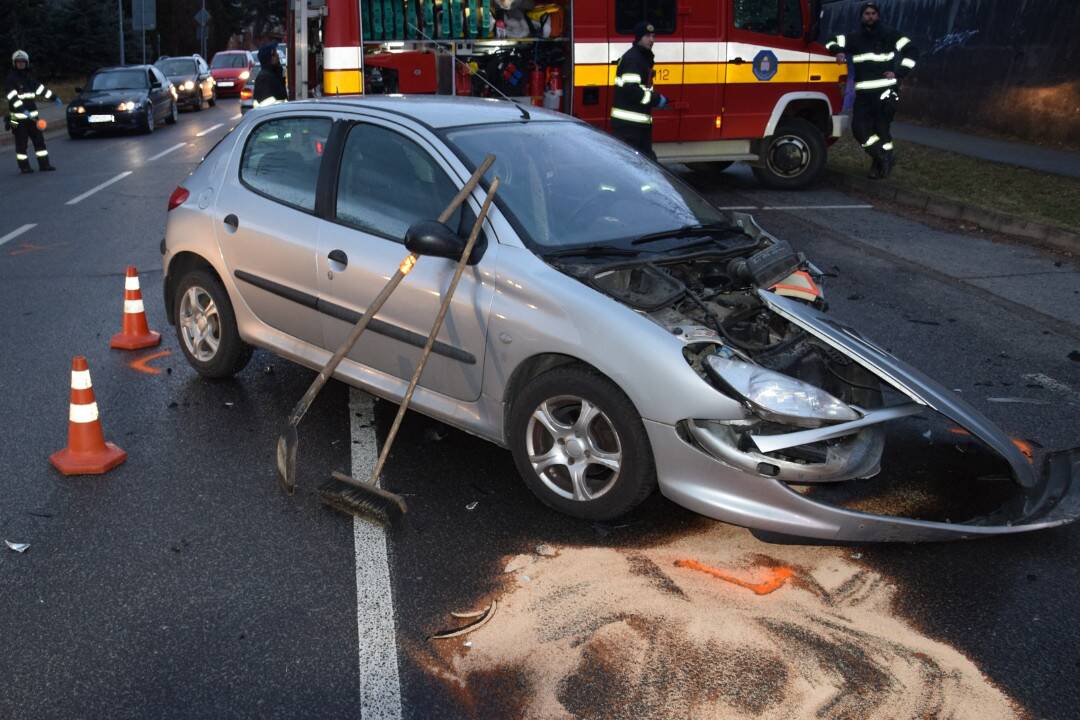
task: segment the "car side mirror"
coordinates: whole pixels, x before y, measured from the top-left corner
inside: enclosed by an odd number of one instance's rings
[[[405,237],[405,246],[411,252],[421,256],[440,257],[458,261],[464,251],[467,241],[444,224],[433,221],[421,221],[411,226],[408,230]],[[476,245],[467,264],[473,265],[477,263],[482,255],[482,248]]]

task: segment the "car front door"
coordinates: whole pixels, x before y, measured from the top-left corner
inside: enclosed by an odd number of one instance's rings
[[[318,274],[326,346],[338,346],[408,253],[402,242],[406,231],[414,222],[436,219],[464,183],[428,137],[404,128],[374,120],[354,123],[347,130],[338,175],[336,199],[319,231]],[[349,357],[358,363],[404,380],[411,378],[455,268],[453,260],[423,257],[386,303]],[[486,241],[481,261],[465,270],[420,382],[424,388],[469,402],[480,397],[488,312],[493,298],[492,278],[498,243]],[[466,233],[480,205],[473,199],[447,223],[452,228]]]
[[[315,262],[317,227],[315,212],[316,194],[323,153],[332,125],[331,117],[316,115],[274,117],[254,125],[238,144],[216,203],[213,219],[225,263],[245,303],[261,321],[293,337],[315,345],[323,345],[322,323],[316,308],[317,283]]]
[[[163,119],[171,114],[170,101],[169,82],[165,76],[157,68],[151,67],[149,71],[151,80],[151,88],[150,93],[154,108],[155,114],[155,119]]]

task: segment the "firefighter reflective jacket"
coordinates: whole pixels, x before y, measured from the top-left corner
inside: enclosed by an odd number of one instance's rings
[[[39,114],[36,104],[36,98],[41,97],[45,100],[52,100],[54,93],[31,76],[29,70],[22,70],[14,69],[7,76],[4,89],[5,95],[8,105],[10,123],[15,126],[24,121],[35,121]]]
[[[878,23],[871,28],[864,26],[854,33],[837,35],[826,43],[825,47],[834,54],[845,53],[853,65],[856,91],[861,93],[872,91],[886,92],[898,85],[901,79],[916,66],[917,51],[910,39],[891,28]],[[895,72],[896,78],[885,78],[886,72]]]
[[[616,73],[613,105],[610,118],[630,123],[647,125],[652,124],[652,108],[659,104],[661,95],[653,91],[652,83],[654,59],[653,52],[635,44],[623,55],[618,64]]]

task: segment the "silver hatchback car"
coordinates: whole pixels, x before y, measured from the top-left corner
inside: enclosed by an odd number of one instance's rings
[[[322,367],[407,253],[402,241],[411,225],[436,218],[488,152],[498,158],[489,174],[502,182],[472,265],[463,277],[414,400],[416,410],[510,449],[526,485],[546,504],[580,518],[609,519],[630,511],[658,487],[670,500],[710,517],[779,535],[834,540],[935,540],[1012,533],[1065,524],[1078,514],[1080,451],[1028,455],[1012,439],[946,389],[825,313],[819,275],[807,260],[744,216],[718,212],[673,174],[605,134],[565,115],[488,100],[373,97],[289,103],[251,111],[172,195],[164,244],[165,302],[187,360],[204,376],[224,378],[243,368],[255,345],[311,368]],[[1013,492],[987,514],[973,503],[969,517],[903,517],[872,512],[859,498],[881,469],[886,432],[902,432],[916,414],[959,427],[998,464],[995,492],[1005,483]],[[452,261],[423,257],[337,371],[338,379],[393,401],[402,397],[453,269]],[[447,224],[454,233],[470,226],[484,196],[481,188]]]

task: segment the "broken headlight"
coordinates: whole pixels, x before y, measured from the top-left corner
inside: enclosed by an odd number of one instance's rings
[[[711,376],[747,401],[763,418],[804,427],[817,427],[824,424],[857,420],[861,416],[855,409],[828,393],[798,379],[748,363],[724,358],[714,354],[705,361],[706,369]]]

